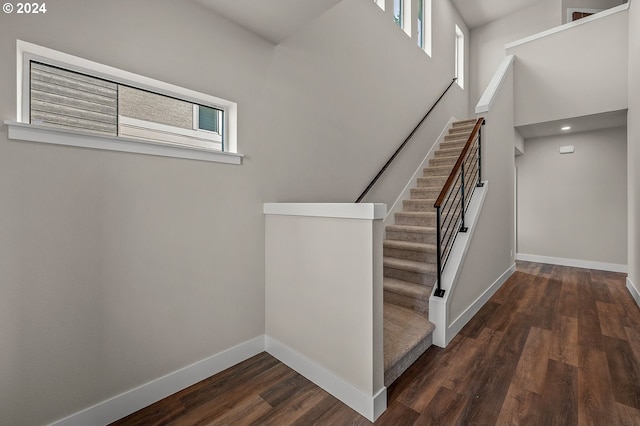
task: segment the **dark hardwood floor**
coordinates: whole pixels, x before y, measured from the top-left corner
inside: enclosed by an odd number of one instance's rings
[[[626,289],[624,274],[523,262],[518,262],[517,271],[445,349],[432,347],[388,389],[388,409],[375,423],[382,425],[640,425],[640,310]],[[212,425],[216,424],[331,425],[350,425],[371,424],[367,420],[309,381],[267,354],[263,353],[118,421],[113,425]]]

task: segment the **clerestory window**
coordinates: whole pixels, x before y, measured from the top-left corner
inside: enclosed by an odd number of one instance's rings
[[[51,129],[55,132],[72,132],[67,138],[59,133],[50,133],[52,142],[80,146],[78,134],[84,135],[88,146],[93,148],[144,153],[240,164],[242,155],[237,154],[235,127],[237,107],[235,103],[137,75],[18,40],[19,67],[18,79],[21,83],[18,89],[18,123],[38,126],[38,142],[47,142],[40,129]],[[30,127],[12,126],[9,122],[10,136],[28,134]],[[32,140],[26,136],[13,138]]]

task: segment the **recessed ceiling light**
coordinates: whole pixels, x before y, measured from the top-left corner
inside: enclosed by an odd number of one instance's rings
[[[571,129],[571,126],[565,126],[561,128],[562,131],[566,131]]]

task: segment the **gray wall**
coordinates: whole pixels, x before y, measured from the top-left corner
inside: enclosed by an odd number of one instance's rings
[[[629,100],[627,139],[628,189],[628,203],[629,207],[628,216],[628,255],[629,279],[635,286],[636,290],[640,289],[640,198],[638,194],[640,190],[640,158],[640,82],[637,77],[640,73],[640,4],[637,0],[633,0],[630,5],[629,14],[629,78],[628,82]]]
[[[488,180],[487,195],[473,234],[456,287],[452,290],[449,315],[450,324],[470,308],[479,308],[472,305],[497,281],[514,265],[515,244],[514,239],[514,129],[513,97],[514,75],[512,67],[505,77],[489,111],[483,114],[487,121],[482,131],[482,180]]]
[[[516,158],[518,205],[517,217],[518,231],[518,253],[623,265],[627,265],[627,192],[626,127],[617,128],[525,140],[525,154]],[[559,155],[559,148],[566,145],[575,145],[575,153]]]
[[[476,105],[505,55],[505,44],[512,42],[531,35],[561,25],[559,0],[541,0],[529,7],[498,20],[489,23],[483,26],[473,29],[471,33],[470,68],[470,103],[472,107]]]
[[[264,333],[264,222],[261,203],[269,201],[352,201],[453,76],[454,22],[467,31],[450,2],[434,2],[433,59],[429,58],[371,2],[345,0],[277,47],[243,30],[191,2],[118,0],[109,2],[61,0],[49,5],[45,16],[0,15],[0,118],[15,120],[15,39],[21,39],[153,78],[238,102],[238,150],[246,155],[243,166],[237,166],[6,140],[6,130],[0,133],[0,337],[0,423],[15,426],[51,422]],[[421,146],[412,148],[389,173],[390,183],[372,201],[392,202],[432,143],[426,134]],[[453,87],[434,138],[450,116],[464,117],[468,109],[467,92]]]
[[[628,20],[626,10],[507,49],[507,53],[516,55],[515,70],[515,122],[516,126],[626,109],[627,105]]]

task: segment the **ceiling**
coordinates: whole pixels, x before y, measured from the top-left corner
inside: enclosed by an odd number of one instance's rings
[[[305,25],[342,0],[194,0],[198,3],[212,10],[219,15],[262,37],[274,44],[278,44],[295,33]]]
[[[194,0],[223,17],[264,38],[274,44],[278,44],[296,32],[305,25],[342,0]],[[504,17],[516,11],[532,5],[540,0],[451,0],[471,30],[494,20]]]
[[[451,0],[461,15],[463,19],[470,29],[476,28],[530,6],[540,0]]]
[[[550,136],[560,134],[581,132],[609,128],[627,126],[627,109],[616,111],[603,113],[572,118],[552,121],[516,127],[520,134],[526,139]],[[565,126],[570,126],[571,130],[565,131],[560,129]]]

